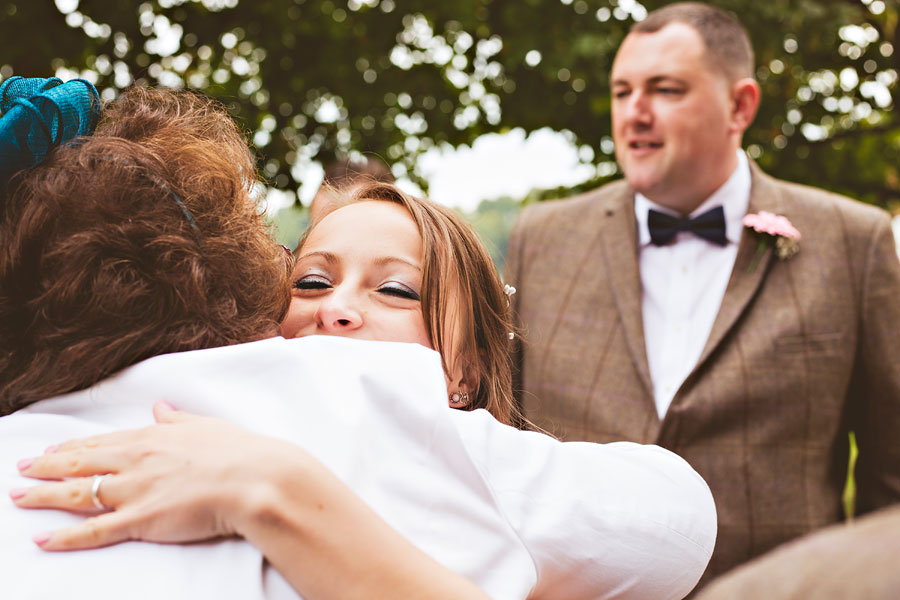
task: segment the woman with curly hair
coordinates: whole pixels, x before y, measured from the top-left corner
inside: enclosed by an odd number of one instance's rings
[[[4,193],[0,237],[4,240],[0,263],[0,414],[9,414],[37,400],[85,388],[137,362],[161,354],[248,342],[275,335],[289,304],[288,267],[283,250],[273,244],[251,197],[256,180],[254,160],[242,135],[217,103],[201,95],[134,88],[106,108],[95,134],[57,148],[42,165],[15,174]]]

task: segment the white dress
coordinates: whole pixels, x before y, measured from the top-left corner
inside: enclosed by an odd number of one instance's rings
[[[418,345],[319,337],[290,340],[275,338],[249,344],[156,357],[134,366],[87,390],[40,402],[0,420],[0,486],[4,491],[35,483],[19,476],[15,466],[18,459],[41,454],[46,446],[68,439],[150,424],[152,402],[164,398],[185,411],[221,417],[260,433],[297,443],[323,462],[394,528],[441,563],[471,579],[494,598],[520,599],[533,596],[564,598],[681,598],[694,587],[712,554],[716,530],[715,507],[706,483],[679,457],[661,448],[634,444],[562,443],[542,434],[518,431],[498,423],[486,411],[463,412],[449,409],[439,355]],[[34,534],[75,523],[80,517],[54,511],[26,511],[0,500],[0,598],[94,600],[129,598],[293,599],[298,597],[254,547],[238,539],[180,546],[131,542],[98,550],[68,553],[43,553],[29,540]]]

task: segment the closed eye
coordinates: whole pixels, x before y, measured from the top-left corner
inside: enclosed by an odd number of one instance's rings
[[[417,301],[421,300],[419,294],[407,286],[396,282],[389,282],[379,287],[377,292],[390,296]]]
[[[327,289],[332,287],[331,283],[328,279],[321,275],[310,274],[302,277],[294,282],[293,288],[301,290],[312,290]]]

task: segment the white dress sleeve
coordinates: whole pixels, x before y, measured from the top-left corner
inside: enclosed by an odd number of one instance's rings
[[[628,598],[643,599],[683,598],[696,585],[712,554],[717,528],[715,505],[706,482],[680,457],[660,447],[623,442],[607,444],[559,441],[540,433],[519,431],[495,421],[484,409],[466,413],[454,410],[454,419],[472,458],[493,490],[497,502],[532,556],[537,568],[538,582],[530,597],[572,599]]]

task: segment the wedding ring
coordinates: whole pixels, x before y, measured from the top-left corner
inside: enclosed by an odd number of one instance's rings
[[[100,487],[104,479],[110,475],[106,475],[97,475],[93,476],[91,490],[91,501],[96,508],[100,510],[109,510],[110,507],[107,506],[99,499]]]

